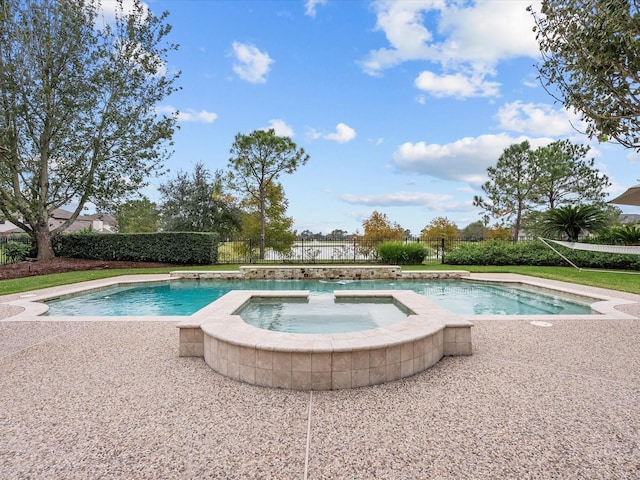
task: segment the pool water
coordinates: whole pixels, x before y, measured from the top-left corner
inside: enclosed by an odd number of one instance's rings
[[[242,308],[238,313],[245,322],[256,327],[267,330],[291,333],[341,333],[372,329],[391,325],[405,319],[408,314],[391,301],[343,301],[337,302],[330,296],[319,295],[309,298],[309,302],[278,299],[254,299]]]
[[[309,290],[311,295],[330,295],[335,290],[411,290],[427,297],[435,303],[457,314],[470,315],[538,315],[561,314],[581,315],[593,313],[587,301],[579,301],[575,298],[563,297],[551,291],[546,291],[464,280],[404,280],[400,281],[378,280],[351,281],[257,280],[235,281],[231,280],[175,280],[170,282],[137,284],[90,291],[85,293],[48,301],[49,316],[125,316],[133,315],[154,316],[189,316],[232,290]]]

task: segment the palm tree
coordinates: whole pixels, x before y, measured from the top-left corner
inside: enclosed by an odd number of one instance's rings
[[[612,232],[614,240],[615,239],[626,245],[640,245],[640,224],[629,224],[617,227],[615,227]]]
[[[571,241],[576,242],[582,232],[596,233],[607,227],[607,216],[601,208],[593,205],[580,205],[578,206],[566,206],[552,209],[544,213],[541,223],[541,227],[543,235],[552,237],[565,236]]]

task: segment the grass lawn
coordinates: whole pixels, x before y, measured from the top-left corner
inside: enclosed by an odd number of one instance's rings
[[[582,271],[569,267],[508,266],[462,266],[440,265],[424,265],[420,266],[403,266],[403,270],[465,270],[475,273],[511,273],[534,276],[536,277],[610,289],[631,293],[640,294],[640,276],[636,274],[620,272],[601,271]],[[123,275],[136,274],[168,273],[175,270],[238,270],[239,265],[217,265],[211,266],[191,267],[97,270],[52,274],[0,281],[0,295],[5,295],[56,286]]]

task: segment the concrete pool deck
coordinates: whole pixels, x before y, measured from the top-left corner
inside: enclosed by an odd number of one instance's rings
[[[640,472],[640,296],[535,279],[545,285],[625,300],[614,309],[626,315],[546,319],[553,326],[545,328],[530,324],[531,316],[518,319],[484,318],[473,322],[473,356],[447,357],[423,373],[387,384],[349,390],[305,392],[264,388],[239,383],[212,372],[201,358],[179,357],[176,321],[141,321],[146,317],[127,317],[121,320],[75,316],[72,321],[26,316],[20,305],[6,305],[26,294],[0,298],[0,402],[0,478],[214,478],[405,479],[514,478],[637,479]],[[491,275],[492,279],[519,280],[514,275]]]

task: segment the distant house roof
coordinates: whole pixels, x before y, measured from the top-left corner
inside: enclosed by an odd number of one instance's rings
[[[99,220],[109,224],[115,225],[116,222],[115,217],[109,214],[105,213],[94,213],[96,214],[85,215],[82,217],[92,220]]]
[[[631,223],[640,222],[640,214],[622,214],[621,216],[623,223]]]
[[[112,233],[115,231],[116,220],[112,215],[101,213],[86,215],[79,215],[74,222],[65,229],[65,232],[75,232],[92,228],[95,232]],[[58,208],[52,211],[49,222],[49,227],[53,229],[72,217],[73,213],[64,209]],[[1,230],[3,235],[18,233],[23,233],[23,230],[18,227]],[[103,222],[97,224],[95,222]],[[9,224],[8,227],[14,224]]]
[[[72,214],[72,212],[59,208],[52,210],[50,217],[52,218],[65,220],[71,218]]]

